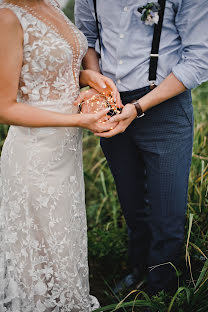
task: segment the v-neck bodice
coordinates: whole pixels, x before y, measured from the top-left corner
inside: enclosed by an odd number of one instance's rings
[[[38,15],[34,10],[30,10],[30,6],[24,7],[18,6],[4,1],[0,1],[0,8],[8,8],[16,15],[22,27],[24,34],[24,39],[23,62],[19,83],[18,96],[18,101],[27,102],[35,106],[39,106],[43,102],[50,102],[51,108],[58,111],[61,105],[66,101],[68,106],[78,96],[79,90],[79,76],[81,61],[87,50],[87,40],[71,21],[67,21],[67,19],[58,7],[54,8],[55,12],[63,19],[63,24],[65,29],[65,33],[61,33],[50,21]],[[55,7],[55,2],[50,0],[51,6]],[[53,103],[57,103],[58,107],[54,107]]]

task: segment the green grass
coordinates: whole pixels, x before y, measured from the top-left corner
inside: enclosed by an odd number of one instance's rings
[[[184,247],[184,261],[188,264],[182,268],[178,268],[180,277],[178,290],[174,297],[169,296],[162,292],[156,297],[150,299],[142,290],[133,292],[129,294],[125,293],[115,296],[112,291],[114,284],[124,273],[128,271],[127,258],[127,234],[125,221],[120,208],[113,179],[103,154],[99,145],[99,140],[88,131],[84,131],[84,164],[86,191],[86,200],[88,220],[88,232],[90,275],[91,292],[98,297],[104,307],[99,311],[143,311],[143,307],[147,306],[151,306],[153,311],[168,312],[172,311],[183,312],[208,312],[208,289],[207,285],[208,275],[208,182],[208,82],[193,91],[193,100],[195,115],[195,134],[192,165],[189,182],[189,197],[187,213],[186,236],[186,241]],[[6,125],[0,125],[0,146],[2,147],[8,128]],[[65,11],[73,21],[73,1],[70,1]],[[123,302],[124,296],[128,296]]]

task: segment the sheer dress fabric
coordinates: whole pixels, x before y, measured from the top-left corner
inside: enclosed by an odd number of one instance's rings
[[[4,144],[1,157],[1,196],[0,219],[0,312],[85,312],[92,311],[100,306],[97,299],[89,295],[88,265],[87,250],[87,229],[85,205],[82,159],[82,131],[78,128],[62,127],[35,128],[15,126],[11,126]],[[78,109],[73,104],[79,93],[79,77],[81,61],[87,50],[87,42],[84,36],[63,14],[52,0],[50,4],[56,13],[62,15],[66,30],[64,36],[53,28],[47,21],[35,16],[25,8],[9,3],[0,0],[0,9],[6,8],[12,11],[18,19],[22,27],[24,35],[24,41],[23,62],[20,76],[17,100],[42,109],[69,114],[77,113]]]

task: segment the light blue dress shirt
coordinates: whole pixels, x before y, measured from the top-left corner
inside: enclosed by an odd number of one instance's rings
[[[153,33],[153,26],[145,25],[141,20],[141,13],[137,12],[137,8],[145,5],[152,0],[97,0],[97,6],[100,34],[102,39],[101,64],[101,69],[103,74],[113,79],[120,91],[134,90],[149,85],[148,77],[149,73],[149,61],[152,43]],[[167,0],[164,18],[159,54],[159,58],[156,84],[161,83],[171,72],[189,89],[193,88],[205,81],[208,80],[208,0]],[[100,53],[99,45],[94,12],[93,0],[75,0],[75,20],[77,27],[87,36],[89,47],[95,48]],[[158,2],[154,0],[151,2]]]

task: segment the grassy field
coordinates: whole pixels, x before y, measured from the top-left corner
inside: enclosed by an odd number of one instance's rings
[[[187,213],[186,236],[186,241],[184,245],[184,267],[178,268],[179,286],[178,290],[175,296],[171,297],[162,292],[156,297],[150,299],[145,293],[145,287],[138,291],[130,293],[123,293],[118,296],[113,295],[112,289],[115,283],[124,273],[128,271],[128,267],[126,255],[127,251],[127,237],[125,221],[120,209],[112,176],[99,146],[99,140],[86,130],[84,133],[84,162],[88,224],[89,257],[91,293],[97,296],[103,307],[102,311],[143,311],[143,307],[148,305],[152,307],[153,311],[167,312],[171,311],[184,312],[208,312],[208,216],[208,96],[208,82],[193,91],[193,99],[195,114],[195,134],[192,165],[189,184],[189,199]],[[8,128],[6,125],[0,125],[0,143],[2,147]],[[73,1],[71,1],[65,11],[73,19]],[[128,295],[123,303],[122,301]]]

